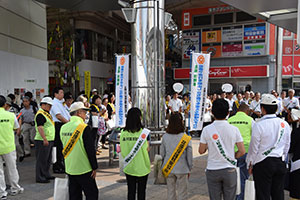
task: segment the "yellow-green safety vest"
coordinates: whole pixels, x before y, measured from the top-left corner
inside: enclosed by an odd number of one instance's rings
[[[13,113],[6,111],[5,111],[4,107],[0,108],[0,155],[9,154],[7,153],[13,152],[16,148],[15,146],[14,129],[15,116]]]

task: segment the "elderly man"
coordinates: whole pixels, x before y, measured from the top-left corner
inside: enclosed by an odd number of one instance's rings
[[[71,117],[70,121],[61,127],[60,137],[64,147],[63,154],[65,161],[66,172],[69,177],[69,190],[70,200],[77,200],[82,199],[82,190],[87,198],[85,199],[94,200],[98,200],[98,190],[95,179],[96,175],[96,170],[98,167],[94,145],[95,142],[91,133],[91,129],[84,122],[88,110],[82,102],[76,102],[71,105],[70,111]]]
[[[16,150],[14,138],[14,130],[18,129],[19,127],[16,117],[13,113],[6,111],[4,108],[6,101],[5,97],[1,95],[0,98],[0,197],[2,200],[7,199],[6,185],[5,181],[3,165],[4,165],[4,162],[9,175],[7,178],[11,187],[10,192],[11,195],[16,195],[19,193],[23,193],[24,189],[18,184],[19,180],[19,175],[17,170],[16,161]]]
[[[40,110],[37,113],[35,117],[35,127],[37,133],[35,137],[36,155],[36,182],[41,183],[49,183],[49,180],[55,177],[51,176],[49,171],[51,163],[52,157],[52,148],[54,144],[55,131],[54,122],[51,115],[49,114],[52,104],[52,98],[46,97],[42,99],[40,104],[41,106]]]
[[[288,121],[290,120],[288,120],[291,110],[292,109],[299,109],[299,101],[295,96],[294,98],[295,90],[291,89],[289,89],[288,92],[288,97],[283,100],[283,109],[287,114],[285,116],[285,120]],[[292,122],[291,125],[292,123],[292,128],[295,130],[297,127],[297,122]]]

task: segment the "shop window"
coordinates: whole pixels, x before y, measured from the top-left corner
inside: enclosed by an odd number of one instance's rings
[[[200,16],[194,16],[193,19],[193,26],[200,26],[211,25],[211,15],[202,15]]]
[[[229,23],[233,23],[233,13],[227,13],[223,14],[215,14],[214,17],[214,24],[218,24]]]
[[[291,78],[289,79],[282,79],[282,86],[283,90],[287,90],[291,88],[292,88],[292,79]]]
[[[236,15],[236,22],[252,21],[255,21],[256,19],[257,18],[253,16],[248,14],[249,13],[241,12],[237,12]]]

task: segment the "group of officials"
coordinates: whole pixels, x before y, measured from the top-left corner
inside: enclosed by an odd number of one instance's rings
[[[40,108],[37,112],[34,118],[34,125],[36,132],[34,140],[36,149],[36,182],[41,183],[46,183],[55,178],[50,173],[50,168],[52,161],[52,147],[55,146],[57,150],[56,162],[53,166],[54,173],[67,173],[69,178],[69,191],[70,199],[82,199],[82,190],[87,199],[98,200],[98,190],[95,179],[98,166],[96,158],[95,145],[94,137],[92,136],[90,127],[85,124],[86,115],[89,108],[85,107],[82,102],[76,102],[71,105],[68,112],[63,104],[64,92],[62,88],[54,88],[54,100],[50,97],[44,97],[40,103]],[[9,195],[17,195],[25,190],[18,184],[19,177],[16,165],[16,149],[14,131],[19,132],[19,124],[16,117],[13,113],[8,112],[10,105],[6,98],[0,95],[0,199],[3,200],[7,199],[7,195],[4,168],[5,163],[8,176],[7,179],[10,186]]]

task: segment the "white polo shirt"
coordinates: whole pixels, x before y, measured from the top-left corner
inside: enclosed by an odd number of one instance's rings
[[[283,104],[283,105],[289,109],[289,108],[293,108],[298,107],[299,109],[299,100],[295,97],[294,96],[291,100],[290,97],[288,97],[284,99]]]
[[[238,128],[234,126],[229,124],[226,120],[215,120],[213,123],[205,127],[204,128],[201,135],[200,139],[200,143],[207,144],[208,146],[208,152],[207,169],[210,170],[216,170],[228,168],[233,168],[233,165],[228,162],[219,152],[219,151],[215,145],[213,139],[214,132],[215,130],[216,129],[221,140],[224,145],[224,147],[223,147],[229,155],[226,155],[231,158],[235,158],[235,152],[234,148],[237,142],[243,142],[243,140],[240,132]],[[211,126],[215,126],[215,129],[213,127]]]
[[[291,131],[288,123],[281,119],[277,118],[275,114],[270,115],[266,115],[262,117],[259,121],[255,123],[252,129],[252,133],[250,145],[248,150],[248,154],[246,160],[248,167],[250,164],[254,165],[264,160],[266,156],[262,154],[275,146],[275,144],[278,140],[279,129],[282,122],[284,125],[284,133],[280,141],[276,147],[271,152],[267,157],[279,157],[286,156],[289,150],[290,144],[290,137]]]
[[[261,114],[260,101],[253,100],[250,105],[250,109],[255,111],[256,112],[260,112]]]
[[[177,98],[175,101],[175,99],[171,99],[168,104],[168,106],[171,106],[174,112],[178,112],[180,108],[182,108],[183,105],[181,100]]]
[[[61,122],[61,121],[57,119],[56,115],[59,114],[61,114],[66,120],[70,120],[70,116],[71,117],[69,113],[63,104],[64,100],[59,100],[56,98],[53,99],[53,104],[51,108],[50,113],[52,117],[54,122]]]

